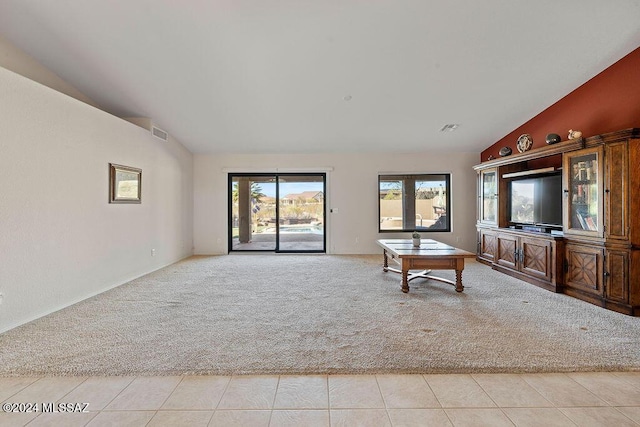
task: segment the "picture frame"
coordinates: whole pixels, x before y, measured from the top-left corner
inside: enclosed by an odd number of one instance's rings
[[[140,204],[142,191],[142,170],[138,168],[111,163],[109,163],[109,203],[117,203]]]

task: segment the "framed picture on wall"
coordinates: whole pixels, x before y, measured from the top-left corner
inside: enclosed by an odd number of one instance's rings
[[[142,170],[137,168],[110,163],[109,166],[109,203],[141,203],[141,192]]]

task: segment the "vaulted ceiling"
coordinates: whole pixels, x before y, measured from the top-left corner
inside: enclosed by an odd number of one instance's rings
[[[413,152],[429,150],[481,151],[639,46],[640,46],[640,2],[636,0],[481,0],[55,0],[0,0],[0,34],[100,105],[103,110],[121,117],[148,117],[195,153],[238,152],[267,153],[295,153],[363,151]],[[440,131],[447,123],[460,125],[452,132]]]

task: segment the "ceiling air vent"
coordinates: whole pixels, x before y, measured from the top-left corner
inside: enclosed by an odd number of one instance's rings
[[[161,129],[155,126],[152,126],[151,131],[152,135],[159,139],[163,140],[164,142],[168,141],[168,133]]]
[[[451,132],[455,130],[459,127],[459,124],[446,124],[439,130],[442,132]]]

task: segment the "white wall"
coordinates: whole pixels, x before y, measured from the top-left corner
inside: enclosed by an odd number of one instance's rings
[[[148,131],[5,69],[0,67],[0,291],[3,295],[0,307],[0,332],[69,305],[186,257],[192,253],[193,237],[193,156],[175,140],[163,142],[151,136]],[[110,162],[141,168],[143,172],[142,189],[142,204],[108,204],[108,166]],[[151,249],[156,249],[156,255],[151,257]]]
[[[408,233],[378,233],[378,172],[408,172],[427,173],[452,172],[452,196],[453,228],[451,233],[430,233],[426,236],[475,252],[476,191],[476,174],[472,167],[478,163],[479,153],[442,153],[427,152],[407,154],[375,153],[271,155],[194,155],[194,253],[199,254],[219,254],[227,252],[227,176],[229,172],[318,171],[327,171],[327,209],[338,209],[338,213],[327,213],[327,248],[329,253],[342,254],[371,254],[381,252],[375,243],[378,238],[409,237]]]

